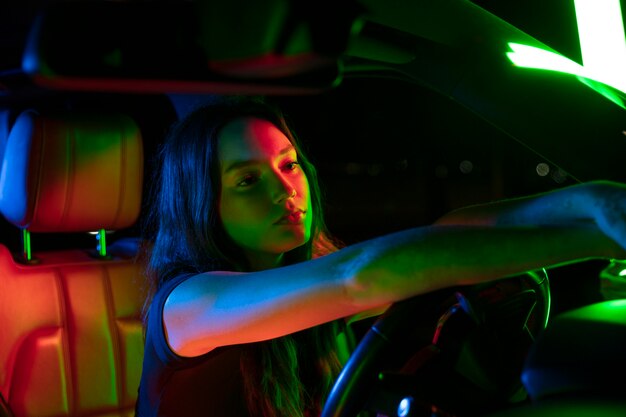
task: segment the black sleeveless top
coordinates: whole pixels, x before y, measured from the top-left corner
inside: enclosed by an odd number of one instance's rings
[[[155,296],[150,307],[146,329],[146,335],[142,373],[136,410],[136,416],[141,417],[164,416],[176,417],[209,416],[249,417],[243,391],[243,382],[240,370],[240,359],[244,346],[230,346],[217,348],[201,356],[190,358],[180,357],[172,351],[166,340],[162,322],[164,303],[173,289],[192,275],[181,275],[165,283]]]

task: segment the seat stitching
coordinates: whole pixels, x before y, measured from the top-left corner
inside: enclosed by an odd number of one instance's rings
[[[119,187],[118,205],[115,216],[114,221],[114,225],[117,226],[124,202],[125,196],[125,186],[127,157],[126,126],[124,125],[122,129],[120,141],[120,165],[121,165],[119,181],[120,182]]]
[[[36,166],[37,168],[37,177],[36,190],[33,197],[32,206],[28,208],[30,220],[26,226],[24,227],[28,228],[34,219],[35,213],[35,209],[38,205],[41,198],[41,191],[42,189],[41,184],[44,170],[42,166],[44,162],[44,158],[46,146],[46,140],[45,142],[46,133],[45,135],[46,130],[44,126],[45,124],[45,119],[40,118],[41,122],[40,136],[40,140],[38,141],[39,153],[39,159]],[[36,120],[35,122],[35,131],[38,132]],[[31,141],[31,147],[35,144]],[[35,142],[37,138],[33,138]],[[26,187],[29,187],[28,183]],[[32,153],[32,147],[31,150]]]
[[[76,408],[74,392],[75,380],[72,363],[72,356],[70,346],[70,326],[66,304],[69,297],[67,293],[67,289],[62,271],[60,268],[55,268],[54,273],[59,289],[59,303],[61,311],[61,327],[64,331],[62,348],[63,348],[64,363],[63,364],[65,371],[67,404],[69,409],[69,414],[73,415]]]
[[[76,163],[75,158],[75,148],[76,144],[75,129],[68,129],[66,136],[66,155],[68,162],[66,165],[66,186],[67,191],[63,207],[63,211],[58,226],[64,223],[69,210],[69,206],[73,192],[74,175],[76,171],[75,166]]]
[[[122,376],[123,372],[121,356],[121,344],[117,326],[115,306],[113,297],[113,293],[109,269],[106,265],[102,265],[105,292],[105,298],[107,313],[109,321],[109,330],[113,348],[114,370],[114,375],[116,383],[117,395],[117,405],[120,409],[122,405],[122,397],[125,393],[124,388],[124,382]]]

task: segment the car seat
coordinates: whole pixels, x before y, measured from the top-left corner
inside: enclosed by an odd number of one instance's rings
[[[142,138],[136,123],[127,115],[80,112],[41,112],[28,110],[21,113],[12,124],[2,152],[0,176],[0,211],[9,222],[22,230],[24,243],[22,253],[12,253],[5,244],[0,244],[0,395],[0,414],[19,416],[132,416],[134,412],[143,354],[143,340],[140,313],[143,304],[141,286],[142,269],[137,257],[137,240],[120,241],[118,245],[106,246],[107,231],[125,230],[135,223],[140,212],[143,168]],[[89,248],[59,249],[71,236],[96,231],[100,245]],[[40,237],[59,236],[57,249],[30,252],[31,233],[34,242]]]

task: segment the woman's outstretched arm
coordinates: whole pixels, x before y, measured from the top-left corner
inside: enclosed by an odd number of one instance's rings
[[[442,288],[484,282],[543,267],[558,265],[589,258],[623,258],[626,239],[626,188],[620,184],[602,182],[586,184],[532,197],[459,210],[436,225],[399,232],[360,243],[315,260],[276,269],[251,273],[214,272],[196,275],[182,283],[170,294],[163,313],[164,325],[170,345],[176,353],[185,356],[199,355],[220,346],[258,341],[274,338],[362,311]]]

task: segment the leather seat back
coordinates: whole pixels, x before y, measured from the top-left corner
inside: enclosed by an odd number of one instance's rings
[[[140,313],[143,302],[141,287],[142,269],[132,250],[121,251],[114,256],[100,257],[90,248],[35,252],[36,262],[22,262],[4,246],[0,244],[0,391],[10,410],[15,416],[133,416],[141,370],[143,341]],[[0,172],[0,210],[6,219],[17,227],[35,232],[81,233],[103,229],[116,230],[132,226],[139,214],[141,203],[143,159],[141,135],[135,123],[126,115],[81,113],[44,115],[28,110],[17,118],[7,139]]]

